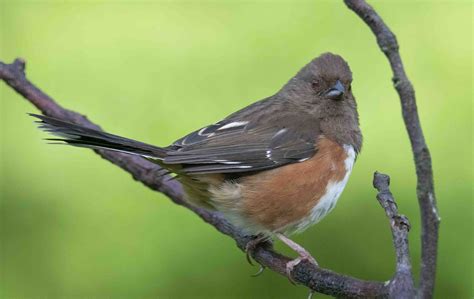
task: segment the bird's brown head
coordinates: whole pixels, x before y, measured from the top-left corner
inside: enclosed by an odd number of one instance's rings
[[[285,86],[283,90],[288,92],[297,94],[304,97],[311,96],[314,104],[324,100],[330,100],[336,102],[343,101],[351,97],[351,93],[352,73],[346,61],[341,56],[330,53],[325,53],[314,59],[299,71]]]
[[[284,86],[280,92],[286,99],[296,103],[320,122],[321,128],[324,134],[336,136],[333,139],[350,139],[356,148],[360,149],[361,136],[345,136],[348,134],[360,135],[357,107],[351,88],[352,80],[352,73],[347,63],[341,56],[330,53],[325,53],[314,59],[304,67]]]

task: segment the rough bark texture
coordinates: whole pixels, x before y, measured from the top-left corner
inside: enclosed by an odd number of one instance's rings
[[[439,218],[437,213],[433,188],[433,182],[429,152],[424,140],[417,113],[413,89],[404,72],[395,37],[372,8],[362,0],[345,0],[346,4],[362,18],[373,31],[382,50],[389,58],[394,74],[394,82],[402,103],[402,111],[413,148],[418,179],[418,194],[423,224],[422,243],[423,247],[421,285],[418,293],[425,298],[432,297],[436,263],[437,238]],[[304,262],[297,265],[292,272],[294,280],[314,291],[337,297],[352,298],[413,298],[415,293],[408,248],[408,237],[409,223],[405,216],[399,215],[392,195],[389,190],[389,176],[377,173],[374,176],[374,185],[379,191],[377,197],[390,221],[394,246],[396,253],[396,272],[389,282],[366,281],[341,274]],[[128,172],[138,181],[150,188],[166,195],[175,203],[188,208],[219,231],[233,238],[241,250],[245,249],[251,238],[244,235],[223,218],[221,214],[192,206],[183,200],[182,187],[178,182],[163,174],[163,170],[157,165],[138,157],[110,151],[96,150],[97,154]],[[0,79],[34,105],[45,115],[54,117],[96,129],[101,128],[88,120],[85,116],[62,107],[28,80],[25,74],[25,60],[17,59],[11,64],[0,63]],[[264,243],[253,252],[252,257],[263,266],[285,276],[286,263],[291,259],[274,251],[270,243]]]

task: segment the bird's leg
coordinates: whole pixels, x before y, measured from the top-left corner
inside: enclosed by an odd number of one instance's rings
[[[301,246],[284,235],[280,233],[276,233],[276,235],[279,239],[296,252],[298,253],[299,257],[291,261],[286,264],[286,273],[290,282],[295,283],[291,273],[292,273],[294,267],[303,261],[307,261],[311,263],[316,266],[318,266],[318,264],[308,251]]]

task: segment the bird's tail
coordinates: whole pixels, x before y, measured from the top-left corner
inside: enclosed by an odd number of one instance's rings
[[[52,141],[63,142],[72,146],[83,147],[95,149],[106,149],[157,159],[163,159],[166,155],[166,150],[162,148],[140,142],[115,135],[92,129],[79,125],[71,123],[55,118],[34,114],[29,114],[32,116],[38,118],[39,128],[61,138],[52,138],[46,139]]]

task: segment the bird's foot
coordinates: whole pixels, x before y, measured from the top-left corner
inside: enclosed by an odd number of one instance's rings
[[[295,266],[304,261],[306,261],[314,265],[314,266],[318,266],[317,262],[308,251],[298,244],[285,236],[279,233],[275,235],[283,242],[296,252],[298,253],[299,257],[290,261],[286,264],[286,272],[287,276],[291,283],[296,284],[296,283],[293,277],[292,272],[293,271]]]
[[[318,264],[314,258],[308,253],[307,255],[301,255],[297,258],[294,259],[290,261],[286,264],[286,274],[289,280],[292,284],[296,284],[296,282],[293,277],[292,272],[293,271],[295,266],[304,261],[306,261],[314,265],[314,266],[318,266]]]
[[[255,238],[248,242],[245,248],[246,258],[249,263],[249,264],[254,265],[252,261],[252,254],[258,246],[259,246],[263,243],[268,242],[270,241],[269,237],[265,235],[256,235]],[[260,268],[259,269],[255,274],[251,275],[252,277],[256,277],[260,275],[264,271],[265,267],[264,266],[260,264]]]

